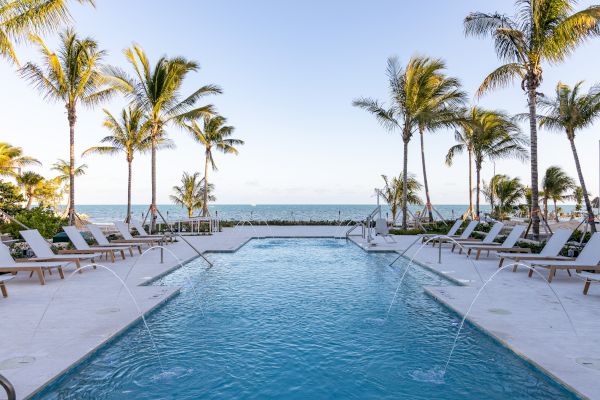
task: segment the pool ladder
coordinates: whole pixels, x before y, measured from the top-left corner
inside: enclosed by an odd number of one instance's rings
[[[0,374],[0,386],[2,386],[5,390],[7,394],[7,399],[10,400],[16,400],[16,393],[14,387],[7,378]]]

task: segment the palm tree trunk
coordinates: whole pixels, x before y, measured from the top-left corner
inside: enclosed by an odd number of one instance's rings
[[[188,217],[190,220],[193,216],[193,208],[189,207],[188,208]]]
[[[131,222],[131,203],[132,181],[132,161],[128,159],[128,176],[127,197],[127,210],[125,222],[128,224]]]
[[[204,188],[203,199],[203,204],[202,213],[203,217],[207,217],[208,215],[208,169],[209,153],[208,151],[206,152],[205,163]]]
[[[74,148],[75,134],[76,112],[74,107],[67,106],[68,112],[68,118],[70,134],[69,139],[70,144],[69,167],[69,194],[68,221],[69,225],[75,225],[75,146]]]
[[[403,153],[403,181],[402,204],[402,228],[407,229],[407,208],[408,186],[408,173],[407,169],[408,159],[408,140],[404,140]]]
[[[426,205],[430,222],[433,222],[434,218],[433,217],[433,212],[431,203],[427,176],[426,167],[425,155],[424,144],[424,129],[421,127],[419,127],[420,137],[421,155],[423,175],[425,195],[426,197]]]
[[[156,224],[157,217],[156,194],[156,167],[157,145],[157,140],[156,136],[158,133],[156,127],[153,131],[151,153],[151,204],[150,208],[151,214],[151,229],[151,233],[154,233]]]
[[[33,198],[33,196],[32,195],[28,195],[28,197],[25,209],[28,210],[30,209],[32,204]]]
[[[543,204],[544,210],[543,209],[544,217],[544,218],[547,222],[548,218],[548,198],[544,197],[543,200]]]
[[[555,214],[555,220],[558,224],[559,221],[557,207],[557,203],[555,199],[553,199],[554,210]]]
[[[480,165],[476,163],[476,200],[475,211],[476,219],[479,220],[480,218],[480,179],[481,165]]]
[[[596,227],[594,221],[594,213],[589,197],[582,172],[580,163],[573,136],[569,134],[569,139],[575,162],[578,176],[583,193],[583,196],[588,216],[588,220],[592,234],[596,232]]]
[[[468,154],[469,168],[469,213],[472,217],[473,215],[473,198],[472,193],[473,195],[472,174],[472,152],[469,148]]]
[[[537,84],[533,82],[533,78],[531,77],[527,81],[530,130],[530,149],[531,171],[531,190],[532,216],[532,232],[534,241],[539,239],[540,218],[539,215],[539,201],[538,178],[538,163],[537,140],[537,115],[536,104],[537,102],[536,95]]]

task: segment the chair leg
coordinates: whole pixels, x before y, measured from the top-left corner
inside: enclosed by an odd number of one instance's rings
[[[109,252],[111,253],[110,254],[112,263],[115,263],[115,254],[114,250]],[[108,258],[108,253],[107,256]]]
[[[0,282],[0,290],[4,298],[8,297],[8,295],[5,283],[4,282]]]
[[[533,274],[533,267],[530,269],[529,270],[528,277],[531,278]]]
[[[477,260],[479,260],[481,252],[481,250],[477,250],[476,259]]]
[[[62,267],[58,267],[57,270],[58,268],[58,272],[61,279],[64,279],[64,273],[62,269]]]
[[[550,283],[551,283],[556,273],[556,268],[552,267],[551,267],[549,272],[548,281]]]
[[[586,280],[584,285],[583,294],[586,295],[587,295],[591,284],[591,280],[587,279]]]
[[[38,267],[35,271],[37,275],[41,285],[45,285],[45,280],[43,272],[41,266],[39,269]]]

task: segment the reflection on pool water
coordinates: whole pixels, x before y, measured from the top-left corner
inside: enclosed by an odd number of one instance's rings
[[[182,293],[147,319],[161,353],[165,370],[161,369],[147,334],[139,324],[37,396],[41,399],[259,399],[274,398],[297,399],[560,399],[574,396],[482,333],[468,326],[463,331],[446,376],[442,372],[460,319],[424,293],[422,287],[428,285],[450,285],[447,281],[418,267],[409,270],[387,321],[385,315],[406,263],[388,267],[393,255],[366,253],[350,242],[325,239],[268,239],[252,241],[234,254],[212,254],[216,266],[208,270],[198,259],[158,281],[156,285],[183,286]],[[196,286],[197,298],[189,286],[191,281]]]

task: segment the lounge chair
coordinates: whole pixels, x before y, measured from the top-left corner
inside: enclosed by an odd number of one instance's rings
[[[12,275],[0,275],[0,293],[1,291],[3,297],[5,298],[8,297],[8,294],[5,283],[6,282],[14,278],[14,276]]]
[[[134,228],[138,233],[137,237],[141,238],[150,239],[162,239],[163,241],[167,241],[174,242],[175,240],[173,236],[167,234],[159,235],[148,234],[145,230],[142,223],[138,221],[133,221],[133,220],[130,222],[130,226]]]
[[[119,248],[125,246],[134,247],[138,249],[139,254],[142,254],[142,246],[146,245],[146,242],[131,242],[123,243],[122,241],[119,243],[114,242],[110,242],[106,237],[102,231],[97,225],[92,224],[88,224],[84,226],[86,226],[96,241],[99,248],[100,247],[115,247]]]
[[[467,256],[470,256],[473,251],[476,251],[476,260],[479,259],[482,252],[487,251],[488,257],[491,252],[526,253],[530,253],[532,249],[519,247],[514,247],[518,240],[525,230],[525,226],[521,225],[516,225],[511,231],[504,241],[504,242],[499,245],[488,245],[490,244],[482,245],[468,245],[464,246],[467,251]]]
[[[133,252],[130,246],[112,247],[106,247],[90,246],[83,237],[76,227],[72,226],[64,226],[63,228],[69,239],[76,249],[73,253],[84,253],[88,254],[99,253],[105,254],[106,258],[110,256],[113,263],[115,262],[115,252],[119,252],[123,260],[125,259],[125,250],[128,250],[133,257]],[[69,254],[68,250],[63,254]]]
[[[470,238],[464,239],[460,238],[455,240],[460,244],[459,254],[463,253],[462,252],[463,246],[470,245],[482,245],[484,244],[490,246],[500,246],[500,244],[493,241],[499,234],[503,228],[504,224],[500,222],[495,222],[489,232],[486,235],[483,240]],[[453,242],[452,251],[453,252],[457,244]]]
[[[0,244],[0,272],[10,273],[14,275],[20,272],[28,272],[31,274],[36,273],[41,285],[45,284],[44,272],[48,271],[50,274],[52,269],[56,269],[58,272],[61,279],[64,279],[64,274],[61,267],[69,263],[67,261],[63,262],[16,262],[11,256],[9,248],[1,242]],[[0,282],[5,275],[0,275]]]
[[[58,261],[73,262],[77,269],[81,269],[81,260],[90,260],[95,270],[95,259],[101,257],[100,253],[85,254],[79,253],[61,254],[60,251],[58,255],[53,253],[50,246],[37,230],[27,230],[23,231],[20,231],[20,233],[37,257],[29,259],[29,261]]]
[[[441,247],[442,242],[443,243],[454,243],[454,240],[468,239],[475,229],[476,227],[479,223],[480,222],[476,220],[472,220],[463,231],[459,237],[455,239],[454,238],[450,239],[441,237],[431,241],[435,247],[435,243],[439,243]]]
[[[582,272],[580,275],[585,278],[584,285],[583,294],[587,296],[591,283],[600,282],[600,275],[598,274],[593,274],[585,272]]]
[[[544,268],[549,269],[548,282],[551,282],[556,273],[557,270],[566,270],[570,274],[570,270],[574,269],[578,272],[585,270],[600,271],[600,266],[598,265],[600,262],[600,232],[594,233],[581,252],[578,257],[573,260],[557,261],[547,260],[549,261],[532,261],[526,262],[533,268]],[[530,278],[533,273],[533,269],[530,269],[528,274]]]
[[[121,240],[113,240],[112,243],[124,243],[137,242],[146,243],[151,245],[161,245],[164,241],[164,237],[146,238],[141,238],[133,237],[129,229],[128,225],[122,222],[113,222],[118,231],[124,238]]]
[[[562,229],[557,229],[552,235],[539,254],[514,254],[502,252],[497,254],[500,257],[499,268],[501,268],[505,259],[510,260],[515,263],[513,270],[516,273],[518,266],[517,262],[531,260],[531,261],[540,260],[571,260],[574,258],[561,256],[559,254],[573,233],[573,230],[564,228]]]
[[[456,233],[461,226],[463,222],[463,220],[461,219],[457,219],[449,230],[445,235],[445,236],[452,237],[458,237]],[[423,234],[419,236],[423,237],[421,238],[423,243],[432,238],[433,238],[440,235],[437,234]]]
[[[389,226],[388,228],[387,222],[384,218],[380,218],[375,221],[375,230],[376,234],[382,236],[387,243],[387,238],[391,238],[391,242],[395,243],[396,242],[392,235],[390,235],[389,230]]]

